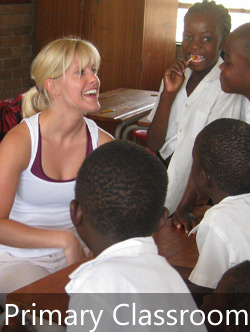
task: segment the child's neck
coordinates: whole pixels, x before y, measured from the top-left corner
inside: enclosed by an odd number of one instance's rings
[[[210,196],[213,203],[215,205],[219,203],[225,198],[229,196],[229,194],[221,190],[217,190],[219,191],[213,191],[215,192],[211,193],[211,196]]]
[[[89,246],[94,255],[94,257],[98,256],[100,254],[105,250],[115,244],[121,241],[117,240],[114,240],[114,239],[107,236],[100,235],[96,237],[96,238],[92,243],[94,244]]]
[[[212,66],[207,68],[201,71],[193,71],[190,77],[186,86],[186,90],[188,97],[192,93],[201,81],[211,70],[214,66],[214,65]]]

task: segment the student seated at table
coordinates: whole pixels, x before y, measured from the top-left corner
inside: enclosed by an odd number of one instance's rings
[[[193,307],[195,305],[191,295],[185,283],[175,269],[169,264],[165,258],[159,255],[152,234],[163,227],[168,215],[167,211],[164,207],[164,203],[167,189],[167,176],[164,165],[153,155],[144,148],[134,143],[126,141],[114,141],[104,145],[93,152],[86,159],[79,171],[76,183],[75,198],[71,204],[71,214],[72,220],[80,236],[94,254],[95,259],[83,264],[70,275],[71,280],[65,288],[70,296],[69,310],[80,306],[84,307],[84,303],[78,293],[159,293],[182,293],[186,296],[176,297],[175,305],[179,307],[186,301]],[[198,331],[203,331],[203,327],[199,326]],[[176,331],[174,327],[172,331]]]
[[[197,193],[202,197],[211,199],[214,204],[205,214],[199,225],[194,228],[191,233],[197,232],[196,238],[199,254],[198,261],[191,274],[189,279],[193,284],[211,289],[215,289],[224,272],[233,266],[245,260],[250,258],[250,175],[250,125],[240,120],[223,118],[216,120],[208,125],[200,132],[195,141],[193,152],[193,164],[191,172]]]
[[[220,66],[221,72],[220,78],[222,90],[227,93],[235,93],[240,94],[248,98],[248,109],[245,121],[250,123],[250,102],[249,104],[250,96],[250,30],[250,22],[242,25],[236,29],[227,37],[224,49],[225,56],[224,61]]]
[[[187,233],[197,222],[195,218],[191,213],[196,204],[197,196],[190,175],[192,163],[192,150],[195,138],[205,125],[219,118],[223,117],[241,119],[245,119],[244,96],[232,94],[225,94],[220,88],[220,71],[219,66],[223,61],[220,56],[224,42],[231,29],[231,18],[227,8],[212,1],[205,0],[196,3],[188,9],[184,19],[184,26],[182,48],[184,59],[176,61],[164,74],[158,99],[153,110],[150,114],[151,123],[147,136],[149,148],[154,151],[159,151],[160,155],[168,165],[169,186],[165,205],[173,216],[172,221],[178,227],[184,226]]]
[[[250,123],[250,53],[250,44],[249,40],[250,32],[250,23],[246,23],[239,27],[229,34],[226,39],[225,44],[223,48],[224,52],[224,61],[219,67],[221,71],[220,76],[220,81],[222,90],[229,95],[233,93],[241,95],[245,97],[242,101],[242,105],[244,105],[245,112],[245,116],[241,119],[249,123]],[[186,222],[182,219],[178,219],[184,224],[186,229],[188,228],[187,219]],[[189,209],[192,210],[192,205],[189,200]],[[189,216],[193,216],[190,213],[188,218],[193,219],[193,218]],[[175,215],[172,219],[177,219]]]
[[[206,324],[209,332],[250,332],[250,284],[249,280],[250,274],[250,260],[241,263],[231,268],[224,273],[213,293],[204,297],[203,304],[200,309],[203,310],[207,318],[210,311],[215,310],[219,310],[223,316],[223,321],[218,325],[212,324],[219,321],[219,317],[215,314],[211,316],[212,319],[210,323],[207,319]],[[226,316],[226,310],[236,310],[239,314],[238,316],[231,312],[227,323]],[[235,320],[237,316],[240,321]]]

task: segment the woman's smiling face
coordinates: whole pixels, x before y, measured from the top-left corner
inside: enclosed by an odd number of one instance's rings
[[[65,97],[72,106],[82,109],[87,113],[92,112],[99,110],[100,106],[98,99],[99,95],[100,82],[98,77],[97,77],[95,68],[89,63],[83,70],[79,66],[79,62],[76,54],[72,63],[68,69],[65,74],[65,78],[59,78],[62,91],[64,91]]]
[[[216,63],[220,55],[224,38],[223,29],[222,24],[218,21],[219,17],[215,14],[210,12],[201,12],[199,13],[190,13],[186,15],[185,20],[183,36],[182,47],[183,52],[185,60],[189,60],[192,56],[193,59],[190,61],[189,66],[193,71],[197,71],[210,70]]]

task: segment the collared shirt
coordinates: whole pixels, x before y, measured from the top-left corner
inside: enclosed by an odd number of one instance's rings
[[[189,233],[191,234],[197,231],[196,239],[199,252],[199,256],[198,261],[189,278],[190,281],[203,287],[216,288],[219,281],[225,271],[239,263],[250,258],[250,194],[242,194],[244,195],[230,196],[226,197],[220,202],[207,210],[202,221]]]
[[[150,332],[154,331],[191,332],[206,332],[204,325],[195,326],[190,320],[190,315],[186,315],[184,323],[180,325],[180,316],[183,311],[191,313],[196,311],[197,307],[186,285],[183,280],[174,268],[170,266],[166,259],[158,254],[158,250],[152,237],[132,238],[113,245],[105,250],[93,260],[83,264],[69,276],[71,280],[66,287],[66,291],[70,294],[69,310],[76,312],[78,318],[82,310],[100,312],[100,318],[97,331],[137,331]],[[83,324],[85,329],[78,322],[77,326],[68,326],[67,332],[76,332],[93,330],[93,323],[86,314]],[[144,323],[146,318],[146,312],[151,315],[150,324],[142,324],[138,323],[140,315],[144,315]],[[172,323],[175,319],[169,319],[168,312],[172,313],[176,318],[176,323]],[[154,315],[156,311],[161,318],[162,325]],[[123,325],[117,324],[116,317]],[[200,323],[201,319],[198,313],[197,319]],[[167,320],[172,324],[170,328],[167,324]],[[154,321],[158,323],[156,328]]]
[[[188,80],[192,73],[191,69],[187,68],[185,72],[185,80],[176,97],[171,109],[169,120],[168,128],[164,145],[159,151],[164,160],[173,153],[168,169],[169,185],[165,205],[168,209],[170,214],[174,213],[182,198],[186,189],[191,170],[192,162],[192,150],[195,139],[198,133],[209,123],[219,118],[235,118],[245,121],[248,105],[244,96],[235,94],[226,94],[221,90],[220,79],[220,72],[219,65],[223,62],[220,57],[218,62],[206,76],[202,80],[191,94],[187,97],[186,88]],[[158,105],[159,100],[155,106],[149,117],[153,118]],[[163,81],[162,83],[159,95],[160,99],[160,94],[163,90]]]
[[[246,99],[245,104],[246,102],[246,111],[245,122],[250,123],[250,100]]]
[[[185,293],[189,292],[185,284],[175,269],[169,264],[165,258],[159,255],[157,247],[152,237],[147,237],[143,238],[134,238],[123,241],[113,245],[105,250],[93,260],[85,263],[79,267],[69,276],[71,280],[66,287],[67,293],[86,293],[90,292],[97,293]]]

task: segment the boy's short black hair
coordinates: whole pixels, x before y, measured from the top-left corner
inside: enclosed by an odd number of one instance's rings
[[[143,147],[128,141],[117,140],[105,144],[95,150],[87,157],[79,171],[76,183],[76,197],[87,219],[98,232],[105,235],[109,234],[114,238],[120,241],[133,237],[149,236],[156,230],[157,224],[163,212],[165,199],[167,188],[167,174],[165,169],[161,162],[152,154]]]
[[[246,325],[248,325],[249,330],[250,316],[249,317],[250,309],[250,285],[249,281],[250,271],[250,261],[248,260],[235,266],[229,270],[225,273],[229,277],[230,275],[230,282],[226,291],[226,299],[227,309],[231,310],[235,310],[238,312],[244,310],[248,313],[247,318],[248,316],[248,324],[246,324],[245,320],[245,316],[241,314],[239,316],[239,331],[245,331]],[[230,319],[232,319],[230,326],[234,326],[236,322],[234,320],[235,316],[231,314]]]
[[[246,193],[250,193],[250,125],[245,122],[239,120],[226,118],[221,118],[207,125],[197,136],[195,144],[196,153],[201,166],[204,169],[213,177],[219,187],[229,195],[232,196]]]
[[[249,307],[250,305],[250,284],[249,280],[250,274],[250,260],[246,260],[236,265],[226,272],[232,279],[232,282],[228,285],[227,292],[228,293],[248,293],[249,295]]]
[[[245,23],[237,28],[232,32],[235,34],[237,34],[237,37],[240,38],[240,45],[242,52],[242,53],[248,60],[249,62],[250,58],[250,37],[249,39],[250,33],[250,23]]]

